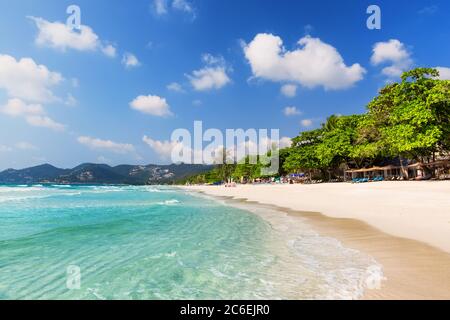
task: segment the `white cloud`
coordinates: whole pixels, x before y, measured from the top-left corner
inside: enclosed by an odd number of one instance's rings
[[[134,54],[128,52],[124,54],[122,60],[122,64],[127,68],[131,68],[140,66],[140,63],[138,59]]]
[[[304,119],[300,121],[301,126],[306,127],[311,127],[313,125],[313,121],[310,119]]]
[[[8,100],[7,104],[5,105],[1,108],[1,112],[10,116],[15,117],[19,117],[31,115],[41,115],[45,112],[40,104],[32,104],[28,105],[23,101],[19,99],[15,98],[12,99]]]
[[[225,61],[222,56],[214,56],[210,54],[202,54],[202,60],[205,64],[205,67],[201,69],[193,71],[191,75],[186,75],[190,81],[191,84],[196,91],[205,91],[213,89],[219,89],[231,82],[226,70]]]
[[[30,16],[29,18],[34,21],[38,29],[38,34],[35,40],[37,45],[49,47],[59,50],[64,51],[71,49],[79,51],[94,51],[101,50],[106,55],[110,57],[114,57],[116,53],[116,49],[110,44],[106,45],[102,44],[97,34],[88,26],[82,25],[79,31],[75,31],[64,23],[58,22],[50,22],[40,17],[34,17]]]
[[[167,2],[167,0],[154,0],[153,4],[156,14],[160,15],[164,15],[168,13]]]
[[[311,88],[322,86],[326,89],[338,90],[350,87],[362,79],[366,71],[361,65],[356,63],[350,66],[346,65],[342,57],[336,49],[330,45],[323,42],[319,39],[306,36],[300,39],[298,43],[300,48],[290,51],[286,50],[283,46],[283,42],[280,37],[269,34],[262,33],[257,35],[248,45],[244,45],[244,53],[251,66],[254,77],[279,82],[287,81],[294,82],[306,87]]]
[[[287,148],[287,147],[291,147],[292,143],[292,142],[291,138],[287,137],[282,137],[279,142],[280,149]]]
[[[184,93],[185,91],[182,86],[178,83],[174,82],[167,85],[167,89],[171,91],[180,93]]]
[[[294,106],[290,107],[287,107],[283,109],[283,112],[285,116],[290,116],[301,115],[302,113]]]
[[[193,14],[193,8],[191,3],[190,3],[186,0],[174,0],[172,3],[172,7],[175,9],[189,13]]]
[[[376,65],[381,63],[388,62],[395,62],[402,61],[409,58],[409,54],[404,47],[404,44],[399,41],[395,39],[392,39],[386,42],[379,42],[374,45],[373,50],[373,54],[371,58],[371,62]]]
[[[24,142],[19,142],[14,146],[18,149],[26,151],[31,150],[31,151],[36,150],[40,149],[39,148],[28,142],[22,141]]]
[[[444,67],[437,67],[435,68],[439,71],[440,77],[439,75],[439,79],[444,80],[450,80],[450,68]]]
[[[101,49],[103,53],[107,56],[112,58],[116,57],[116,53],[117,49],[112,45],[110,44],[105,46]]]
[[[32,58],[23,58],[17,61],[14,57],[7,55],[0,55],[0,89],[5,89],[9,97],[20,98],[27,101],[40,102],[49,102],[57,99],[49,88],[59,84],[64,79],[59,73],[50,71],[46,66],[36,64]]]
[[[123,143],[119,143],[109,140],[104,140],[96,138],[85,136],[81,136],[77,139],[79,143],[84,145],[92,149],[97,150],[105,150],[120,154],[124,154],[126,153],[133,152],[136,150],[132,144]]]
[[[192,100],[192,104],[195,106],[197,106],[197,107],[202,105],[203,104],[201,100],[197,99],[193,101]]]
[[[161,141],[155,140],[147,136],[144,136],[142,140],[157,154],[163,159],[167,159],[171,158],[172,152],[175,147],[181,147],[183,143],[176,141]]]
[[[204,63],[208,65],[219,65],[224,66],[226,62],[225,63],[225,59],[221,56],[215,56],[211,54],[207,53],[203,53],[205,54],[202,54],[201,58]]]
[[[187,0],[153,0],[153,8],[156,14],[160,16],[168,14],[170,8],[174,10],[180,11],[191,15],[194,20],[196,16],[195,10],[191,2]]]
[[[248,140],[238,145],[238,148],[244,148],[246,155],[265,155],[269,151],[273,149],[283,149],[291,146],[292,142],[291,138],[287,137],[283,137],[277,141],[267,137],[258,141],[252,140]],[[228,153],[233,154],[236,147],[234,146],[228,146]],[[236,159],[239,160],[241,159]]]
[[[14,117],[21,117],[25,118],[26,122],[32,126],[48,128],[57,131],[63,131],[66,127],[64,125],[57,122],[46,116],[44,110],[41,105],[37,104],[32,104],[28,105],[23,101],[14,97],[13,99],[8,100],[7,104],[3,106],[0,111],[5,114]]]
[[[297,92],[297,86],[292,84],[286,84],[282,86],[280,90],[283,95],[287,97],[295,97]]]
[[[230,78],[228,76],[224,67],[205,67],[205,68],[198,70],[193,71],[192,75],[187,75],[191,83],[195,90],[200,91],[205,91],[213,89],[219,89],[221,88],[230,82]]]
[[[386,42],[379,42],[374,45],[373,49],[373,53],[371,59],[371,63],[376,66],[382,64],[390,64],[390,65],[382,69],[382,73],[390,79],[400,77],[402,73],[406,71],[411,67],[413,63],[410,52],[406,49],[403,43],[396,39],[392,39]]]
[[[38,115],[34,115],[32,116],[27,116],[26,119],[27,123],[33,126],[37,127],[41,127],[51,129],[55,131],[62,131],[66,130],[64,125],[53,120],[47,116]]]
[[[155,95],[147,95],[149,96],[140,95],[131,102],[130,103],[131,108],[144,113],[156,116],[162,116],[160,117],[168,116],[172,115],[172,113],[166,99]]]
[[[13,117],[23,117],[27,123],[33,126],[49,128],[56,131],[62,131],[66,127],[45,115],[44,109],[40,103],[43,102],[51,102],[59,100],[53,93],[50,88],[60,83],[64,79],[59,73],[49,71],[46,66],[36,64],[32,58],[23,58],[18,60],[8,55],[0,55],[0,88],[6,90],[8,96],[11,97],[6,104],[1,108],[1,112]],[[26,101],[33,102],[29,105]]]

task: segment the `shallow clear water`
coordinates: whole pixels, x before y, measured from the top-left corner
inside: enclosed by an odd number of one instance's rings
[[[335,240],[319,236],[299,219],[260,209],[251,212],[170,188],[156,187],[108,186],[0,186],[0,299],[269,299],[358,298],[363,291],[368,269],[377,264],[369,257],[356,251],[344,248]],[[68,271],[72,265],[81,271],[80,289],[68,286]]]

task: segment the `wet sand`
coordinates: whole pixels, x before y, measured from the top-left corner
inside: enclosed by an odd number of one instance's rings
[[[314,229],[318,232],[335,238],[341,241],[343,245],[366,253],[375,258],[383,267],[383,273],[387,280],[382,282],[381,290],[366,290],[364,299],[450,299],[450,254],[421,242],[389,235],[370,226],[363,222],[354,219],[334,218],[327,217],[319,213],[291,212],[290,214],[305,217]]]

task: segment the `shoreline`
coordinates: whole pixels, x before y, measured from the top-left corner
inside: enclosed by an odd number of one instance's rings
[[[366,289],[362,299],[395,299],[450,299],[450,255],[447,251],[419,240],[391,234],[382,229],[371,225],[362,219],[353,218],[349,213],[345,216],[331,216],[315,210],[299,210],[298,206],[294,208],[284,205],[280,206],[272,201],[271,197],[265,197],[263,202],[256,200],[257,196],[253,195],[252,189],[263,188],[272,190],[272,198],[280,194],[280,190],[273,192],[276,188],[293,186],[246,186],[246,190],[240,187],[232,188],[201,186],[203,187],[183,187],[184,190],[198,192],[226,202],[231,205],[238,203],[248,206],[256,206],[279,211],[291,216],[303,218],[310,227],[321,235],[329,236],[338,240],[346,247],[354,249],[370,255],[383,266],[383,273],[387,280],[382,282],[381,290],[372,290]]]

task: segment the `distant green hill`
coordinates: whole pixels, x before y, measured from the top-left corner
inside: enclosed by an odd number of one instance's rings
[[[60,169],[48,164],[38,166],[19,170],[11,169],[0,172],[0,184],[27,184],[46,183],[77,184],[131,184],[135,185],[154,184],[170,184],[183,179],[189,176],[205,172],[211,170],[212,166],[200,165],[181,164],[161,165],[121,165],[113,167],[105,164],[101,164],[85,163],[71,169]]]

